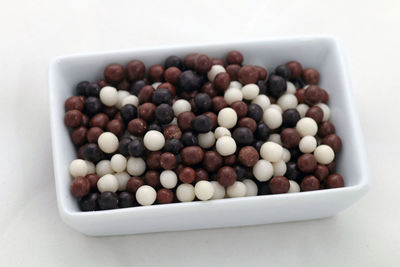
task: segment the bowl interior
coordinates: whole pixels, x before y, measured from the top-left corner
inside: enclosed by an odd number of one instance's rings
[[[148,67],[153,64],[163,64],[165,58],[171,55],[177,55],[182,57],[193,52],[204,53],[212,57],[223,58],[229,50],[239,50],[243,53],[246,63],[266,67],[269,72],[278,65],[291,60],[297,60],[305,67],[312,67],[318,69],[321,75],[320,86],[328,91],[330,96],[331,120],[334,124],[338,135],[343,139],[343,149],[338,158],[337,172],[343,175],[346,187],[356,186],[366,182],[366,176],[362,174],[363,164],[358,146],[362,145],[357,118],[352,107],[350,87],[344,63],[337,42],[333,39],[328,37],[324,38],[297,38],[250,42],[206,45],[142,49],[104,52],[60,57],[54,59],[50,66],[50,76],[49,74],[53,153],[58,199],[59,205],[67,212],[79,212],[76,200],[70,195],[69,190],[71,179],[68,173],[68,166],[71,161],[76,158],[76,151],[70,140],[68,130],[63,124],[64,110],[64,101],[74,94],[75,85],[82,80],[95,81],[103,77],[103,70],[109,63],[116,63],[125,64],[133,59],[141,59]],[[300,193],[303,194],[312,194],[313,192]]]

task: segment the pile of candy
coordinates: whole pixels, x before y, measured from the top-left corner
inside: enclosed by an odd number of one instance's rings
[[[243,65],[243,55],[237,51],[230,51],[224,60],[212,59],[203,54],[189,54],[183,60],[176,56],[169,56],[162,65],[154,65],[147,69],[141,60],[132,60],[125,67],[119,64],[109,64],[104,71],[104,78],[96,82],[81,81],[76,87],[76,95],[66,99],[64,123],[69,128],[72,141],[77,148],[79,158],[70,162],[69,171],[72,177],[71,192],[78,199],[81,211],[89,211],[168,203],[286,193],[343,187],[344,183],[342,176],[335,173],[336,165],[334,159],[342,147],[341,139],[335,133],[335,126],[329,121],[330,113],[328,92],[318,86],[319,72],[312,68],[303,69],[299,62],[294,61],[278,66],[268,75],[267,70],[261,66]]]

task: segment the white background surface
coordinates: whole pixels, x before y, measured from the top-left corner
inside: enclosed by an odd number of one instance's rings
[[[125,266],[129,265],[198,266],[261,266],[272,265],[289,266],[293,265],[312,266],[395,266],[400,264],[400,220],[399,203],[400,121],[399,117],[400,91],[399,67],[400,55],[400,1],[243,1],[235,4],[231,1],[67,1],[0,1],[0,146],[2,150],[0,154],[0,266]],[[72,230],[62,223],[57,212],[52,168],[47,89],[47,66],[51,57],[71,53],[172,44],[185,44],[255,39],[273,36],[312,34],[319,33],[337,35],[342,41],[348,57],[356,101],[366,144],[372,179],[370,192],[361,201],[335,217],[321,220],[249,227],[97,238],[88,237]]]

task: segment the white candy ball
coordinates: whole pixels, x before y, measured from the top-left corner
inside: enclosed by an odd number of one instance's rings
[[[215,129],[214,134],[215,138],[218,139],[223,136],[231,136],[231,133],[227,128],[223,127],[220,126]]]
[[[269,161],[263,160],[259,160],[253,167],[253,174],[256,179],[261,182],[264,182],[269,180],[273,175],[273,166]]]
[[[243,86],[241,90],[242,90],[243,98],[247,100],[252,100],[256,98],[257,97],[259,93],[259,89],[258,85],[254,84],[248,84],[244,86]]]
[[[146,206],[151,205],[155,202],[157,195],[157,194],[154,188],[150,186],[146,185],[142,185],[144,186],[139,187],[137,191],[136,192],[136,199],[139,204],[143,206]]]
[[[282,137],[278,134],[274,133],[275,134],[270,134],[269,139],[268,137],[268,141],[270,141],[276,143],[280,145],[282,145],[281,138]]]
[[[220,184],[216,181],[211,181],[212,186],[213,184],[214,189],[214,193],[211,199],[223,199],[225,196],[225,188]]]
[[[252,180],[250,179],[249,179],[242,180],[246,187],[246,196],[257,196],[258,192],[258,188],[256,183]]]
[[[204,201],[207,200],[211,199],[214,194],[214,186],[208,181],[202,180],[198,182],[197,182],[194,189],[196,197],[200,200]]]
[[[107,174],[101,177],[100,178],[97,183],[97,187],[100,192],[104,192],[108,191],[115,192],[118,190],[119,186],[118,180],[117,179],[114,175],[110,174]]]
[[[322,109],[323,113],[323,121],[325,122],[329,120],[330,116],[330,110],[329,106],[323,103],[319,103],[315,105],[319,107]]]
[[[314,153],[313,153],[317,162],[325,165],[331,163],[334,159],[335,155],[333,150],[330,146],[326,145],[319,145],[314,151]]]
[[[213,65],[210,70],[207,74],[208,80],[212,82],[213,82],[215,78],[218,74],[222,72],[226,72],[225,68],[223,66],[219,65]]]
[[[138,97],[134,95],[130,95],[126,97],[122,100],[122,106],[124,106],[128,104],[130,104],[136,107],[138,107],[139,103]]]
[[[116,104],[116,107],[119,109],[121,109],[123,105],[122,104],[123,99],[131,94],[127,91],[123,90],[120,90],[116,93],[118,93],[118,100]]]
[[[198,140],[199,146],[205,149],[211,148],[215,143],[215,137],[213,132],[212,131],[208,131],[210,132],[199,134],[198,135]]]
[[[230,186],[228,186],[226,191],[228,196],[232,198],[238,197],[242,197],[246,196],[247,190],[246,186],[243,182],[237,181],[235,183]]]
[[[262,158],[268,161],[273,162],[277,162],[281,160],[283,152],[283,150],[282,146],[273,142],[268,141],[263,144],[260,149],[260,154]]]
[[[105,86],[100,90],[99,97],[100,99],[103,104],[110,107],[116,105],[118,101],[118,94],[116,88],[109,86]]]
[[[287,86],[286,93],[295,94],[297,89],[296,88],[294,84],[288,81],[287,82]]]
[[[230,88],[236,88],[240,89],[242,88],[242,84],[240,82],[236,81],[231,81],[229,87]]]
[[[179,115],[180,114],[187,111],[191,111],[191,105],[188,101],[183,99],[178,99],[180,100],[175,101],[173,105],[172,106],[174,113],[174,114],[177,118]]]
[[[264,123],[271,129],[276,129],[280,127],[282,123],[282,115],[279,111],[274,108],[271,107],[264,111],[263,118]]]
[[[273,175],[276,176],[284,176],[287,170],[286,162],[282,160],[279,161],[271,164],[273,164],[274,171]]]
[[[128,173],[133,176],[139,176],[143,174],[145,172],[146,168],[146,164],[144,160],[142,158],[138,157],[130,157],[127,162],[127,168],[126,168]]]
[[[174,171],[170,170],[165,170],[161,172],[160,177],[160,181],[161,185],[165,188],[170,189],[174,188],[177,184],[178,179],[176,174]]]
[[[304,117],[298,121],[296,125],[296,129],[300,135],[301,136],[303,137],[308,135],[313,136],[315,136],[316,135],[318,130],[318,126],[316,122],[312,118],[306,117]]]
[[[289,183],[290,185],[288,193],[293,193],[300,192],[300,187],[298,183],[292,180],[289,180]]]
[[[297,107],[298,102],[297,97],[293,94],[287,93],[278,98],[277,103],[282,109],[284,111],[288,109],[293,109]]]
[[[228,105],[230,105],[235,102],[237,101],[241,101],[243,98],[243,94],[241,90],[242,89],[234,88],[230,88],[224,92],[224,98]]]
[[[289,150],[285,148],[283,148],[282,160],[286,162],[286,163],[290,161],[291,155]]]
[[[188,202],[193,201],[195,197],[195,193],[193,185],[185,183],[183,183],[178,186],[176,190],[176,196],[179,201],[184,202]]]
[[[76,159],[72,161],[69,166],[69,171],[72,177],[73,176],[75,178],[79,176],[86,176],[88,173],[88,167],[85,161],[81,159]]]
[[[94,163],[86,160],[85,161],[87,165],[87,174],[89,174],[96,173],[95,168],[95,167]]]
[[[305,136],[303,137],[302,137],[299,143],[299,148],[302,153],[311,153],[316,149],[317,145],[317,141],[315,137],[313,136]]]
[[[111,161],[111,168],[116,172],[122,172],[126,169],[127,161],[127,160],[123,155],[119,154],[116,154],[112,156]]]
[[[99,148],[104,152],[107,153],[112,153],[116,151],[118,149],[119,143],[117,136],[110,132],[104,132],[99,136],[98,141]]]
[[[278,105],[276,104],[271,104],[269,108],[272,108],[278,110],[282,115],[283,111],[282,108]]]
[[[253,99],[252,103],[259,105],[262,109],[264,111],[269,108],[271,104],[270,101],[270,100],[266,95],[260,94]]]
[[[149,150],[152,151],[156,151],[160,150],[164,147],[165,143],[165,139],[163,134],[161,132],[154,130],[149,130],[145,135],[143,139],[144,146]]]
[[[299,113],[301,118],[304,118],[309,108],[310,107],[306,104],[299,104],[296,108]]]
[[[237,121],[237,115],[234,109],[230,108],[226,107],[228,108],[223,108],[223,109],[219,111],[217,119],[218,123],[218,125],[224,127],[228,129],[232,128],[236,125]]]
[[[111,167],[111,162],[108,160],[100,160],[96,165],[96,173],[99,177],[103,176],[107,174],[113,174],[114,172]]]
[[[119,185],[118,188],[119,191],[125,191],[126,189],[126,185],[131,176],[126,172],[120,172],[113,175],[117,178],[117,180]]]
[[[234,154],[236,151],[236,143],[234,139],[232,137],[228,136],[223,136],[216,140],[216,149],[219,154],[223,156],[228,156]]]

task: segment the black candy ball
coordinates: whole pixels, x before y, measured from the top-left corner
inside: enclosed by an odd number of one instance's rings
[[[96,114],[100,112],[103,106],[100,100],[96,97],[91,96],[87,98],[86,99],[84,105],[84,112],[88,114],[88,115],[92,115]]]
[[[203,81],[201,77],[199,76],[194,72],[190,70],[187,70],[182,73],[179,78],[179,85],[182,90],[190,93],[191,92],[198,90],[201,88],[202,82]]]
[[[248,111],[247,116],[253,119],[257,122],[261,121],[261,120],[263,116],[263,112],[262,108],[258,105],[253,103],[249,105],[248,106]]]
[[[140,91],[146,84],[147,83],[143,80],[139,80],[135,82],[134,82],[131,87],[130,89],[130,93],[134,95],[138,96],[138,95]]]
[[[91,96],[98,97],[99,95],[100,90],[100,86],[96,83],[89,83],[86,87],[86,94],[87,96]]]
[[[298,181],[302,179],[304,177],[298,168],[296,163],[294,162],[289,162],[287,163],[286,164],[287,168],[286,172],[284,176],[289,179],[292,180]]]
[[[268,80],[267,83],[267,89],[270,95],[275,98],[278,98],[286,92],[287,86],[286,80],[280,76],[276,75],[271,75]]]
[[[172,101],[172,94],[170,90],[162,88],[158,88],[160,89],[155,90],[152,97],[153,104],[158,105],[163,104],[161,103],[170,104]]]
[[[115,193],[108,191],[101,193],[97,201],[100,208],[100,209],[105,210],[110,209],[114,209],[118,208],[118,197]]]
[[[205,112],[210,110],[212,106],[212,102],[210,97],[208,94],[202,93],[200,93],[196,95],[194,99],[195,106],[196,106],[199,112]]]
[[[119,194],[118,201],[118,206],[121,208],[125,208],[134,206],[134,198],[132,194],[128,192],[122,192]]]
[[[183,146],[182,142],[178,139],[174,139],[167,140],[165,146],[164,145],[164,149],[166,152],[170,152],[174,154],[178,154],[183,147]]]
[[[192,123],[192,125],[193,129],[199,133],[205,133],[210,131],[212,127],[211,123],[211,119],[208,116],[204,115],[200,115],[196,117]]]
[[[97,202],[99,195],[98,193],[90,193],[79,200],[79,205],[81,210],[84,211],[94,211],[99,209]]]
[[[119,153],[126,157],[130,155],[129,154],[128,146],[132,141],[132,139],[127,137],[128,138],[123,138],[119,143],[119,150],[118,148]]]
[[[245,127],[239,127],[235,129],[232,134],[233,139],[235,140],[237,144],[242,145],[248,145],[252,144],[254,139],[252,131],[249,128]]]
[[[257,83],[257,84],[259,88],[259,94],[262,94],[266,95],[267,93],[267,87],[265,81],[259,80]]]
[[[258,152],[260,153],[261,146],[266,142],[260,140],[256,141],[253,145],[253,146],[257,151]]]
[[[259,123],[257,126],[255,133],[255,137],[260,140],[263,141],[267,141],[270,135],[270,131],[269,127],[265,124],[263,123]]]
[[[300,115],[297,109],[288,109],[284,111],[282,115],[282,127],[287,128],[291,128],[295,127],[297,123],[300,119]]]
[[[180,57],[172,55],[173,56],[170,56],[166,59],[164,64],[165,68],[166,69],[170,67],[176,67],[181,70],[183,70],[184,63],[182,59]]]
[[[133,119],[138,117],[137,116],[138,112],[136,106],[135,106],[131,104],[127,104],[123,106],[120,111],[121,116],[124,122],[127,123]]]
[[[90,143],[85,145],[82,150],[82,155],[84,158],[85,159],[94,163],[96,163],[102,159],[104,158],[104,154],[100,149],[97,144]]]
[[[129,143],[128,148],[129,155],[130,155],[133,157],[138,157],[142,156],[145,150],[145,148],[142,140],[136,139],[134,140],[133,140]]]
[[[157,131],[162,132],[162,128],[156,123],[153,123],[148,126],[148,131],[152,130],[156,130]]]
[[[155,115],[155,116],[158,122],[162,124],[167,124],[171,122],[173,120],[174,116],[174,112],[172,108],[172,107],[167,104],[161,104],[156,108]]]
[[[76,86],[76,94],[82,96],[86,96],[86,88],[89,83],[88,81],[81,81],[83,82],[79,82]]]
[[[186,132],[182,135],[181,140],[184,146],[193,146],[198,145],[198,140],[196,136],[191,132]]]
[[[291,74],[291,72],[289,68],[285,65],[280,65],[275,68],[275,74],[279,76],[280,76],[286,80],[288,80]]]

